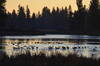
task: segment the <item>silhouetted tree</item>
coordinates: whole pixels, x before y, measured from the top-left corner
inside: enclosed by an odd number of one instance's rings
[[[18,19],[17,17],[18,21],[17,26],[19,31],[21,29],[22,30],[26,30],[27,26],[26,28],[27,21],[26,23],[26,16],[25,12],[24,7],[23,7],[19,5],[18,8],[19,8],[18,13]]]
[[[44,7],[42,11],[42,16],[47,17],[50,15],[50,9],[48,7]]]
[[[34,14],[33,12],[32,17],[33,20],[36,19],[35,12]]]
[[[69,28],[70,33],[73,33],[76,27],[74,27],[75,25],[75,21],[73,19],[73,15],[75,14],[73,14],[71,5],[69,5],[68,12],[68,16]],[[70,30],[71,30],[71,31],[70,32]]]
[[[15,10],[13,10],[12,13],[8,13],[8,16],[6,24],[6,29],[10,31],[14,31],[12,30],[16,29],[17,25],[17,14]]]
[[[61,28],[62,29],[59,29],[65,32],[66,31],[67,32],[68,31],[70,26],[69,27],[68,17],[69,13],[68,15],[68,11],[67,7],[63,8],[59,11],[61,12],[57,14],[59,15],[58,18],[59,18],[58,21],[59,26],[57,26]],[[66,28],[66,26],[67,26],[67,27]]]
[[[27,4],[26,11],[26,18],[29,19],[30,19],[30,10]]]
[[[18,20],[17,19],[17,14],[15,10],[12,11],[11,21],[11,25],[12,23],[11,28],[16,29],[17,25],[16,25]]]
[[[76,5],[78,6],[78,10],[81,10],[83,7],[82,1],[84,0],[76,0]]]
[[[100,28],[99,30],[100,26],[100,9],[99,0],[91,0],[90,5],[90,7],[88,13],[89,13],[88,16],[88,31],[92,33],[100,33]]]
[[[23,7],[19,5],[18,7],[19,7],[18,13],[18,17],[21,19],[25,19],[26,16],[25,13],[24,7]]]
[[[6,24],[5,22],[6,18],[5,20],[6,16],[6,12],[5,5],[6,0],[0,0],[0,31],[4,31],[5,27],[5,23]]]
[[[85,31],[84,24],[85,24],[85,20],[87,13],[85,12],[87,12],[85,7],[83,6],[82,1],[83,0],[76,0],[76,2],[78,9],[79,10],[75,11],[74,16],[74,20],[76,24],[75,28],[76,26],[75,32],[85,33],[83,32]]]
[[[42,27],[45,31],[46,30],[51,28],[50,24],[51,26],[51,22],[50,19],[51,21],[51,16],[50,9],[48,7],[44,7],[42,10],[42,11],[41,24],[40,23],[41,29]]]
[[[32,27],[36,27],[36,17],[35,13],[33,13],[31,19],[31,23]]]

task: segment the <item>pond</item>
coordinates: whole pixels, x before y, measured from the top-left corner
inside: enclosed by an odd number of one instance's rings
[[[2,40],[1,44],[2,42],[1,46],[4,47],[0,50],[7,53],[6,54],[10,57],[10,56],[14,56],[22,54],[26,54],[28,52],[32,55],[38,55],[42,53],[46,55],[47,56],[55,55],[60,54],[66,56],[68,56],[70,54],[75,54],[79,56],[82,56],[90,58],[90,57],[95,58],[100,58],[100,36],[96,36],[80,35],[39,35],[35,36],[5,36],[0,38]]]

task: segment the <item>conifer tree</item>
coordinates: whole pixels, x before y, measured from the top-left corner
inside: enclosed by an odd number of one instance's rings
[[[5,5],[6,0],[0,0],[0,30],[4,30],[5,26],[5,22],[6,18],[5,20],[6,16],[6,12]]]

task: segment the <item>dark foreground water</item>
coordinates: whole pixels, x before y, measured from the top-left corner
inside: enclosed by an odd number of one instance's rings
[[[5,55],[4,58],[3,56],[1,60],[0,58],[0,66],[100,66],[100,59],[96,60],[98,59],[87,58],[83,57],[77,57],[77,55],[68,55],[67,57],[60,55],[56,54],[58,55],[54,56],[53,55],[49,57],[47,57],[43,54],[31,56],[29,53],[24,55],[23,54],[21,55],[15,56],[17,57],[11,56],[9,59],[9,57]]]

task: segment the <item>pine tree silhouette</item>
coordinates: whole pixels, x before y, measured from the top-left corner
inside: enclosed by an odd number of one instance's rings
[[[5,4],[6,0],[0,0],[0,32],[5,30],[5,23],[6,25],[5,21],[7,16],[6,17],[6,13]]]
[[[100,33],[100,28],[99,30],[100,26],[100,17],[99,19],[100,15],[100,7],[99,0],[91,0],[90,5],[90,7],[88,13],[89,13],[88,16],[88,31],[94,34],[97,33],[97,34]]]

